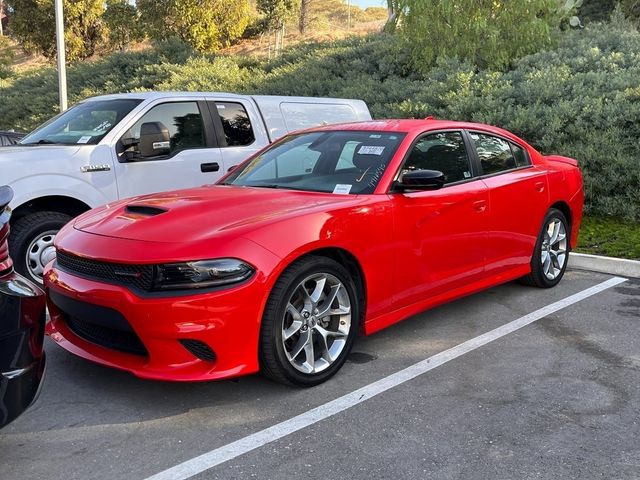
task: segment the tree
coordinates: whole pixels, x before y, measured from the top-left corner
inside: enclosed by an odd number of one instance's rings
[[[56,58],[56,49],[54,0],[11,0],[7,3],[13,12],[11,19],[11,28],[12,34],[22,45],[28,51],[41,53],[48,58]],[[65,31],[66,57],[68,61],[72,61],[89,57],[94,54],[103,43],[106,31],[102,18],[104,11],[104,0],[63,0]]]
[[[257,0],[256,4],[258,11],[264,14],[268,30],[271,32],[276,32],[275,45],[275,54],[277,55],[282,48],[284,41],[284,28],[286,19],[292,14],[295,6],[294,0]]]
[[[141,15],[141,20],[148,34],[154,39],[163,40],[176,36],[200,52],[213,52],[239,38],[247,27],[250,17],[249,0],[139,0],[136,3]]]
[[[294,0],[257,0],[256,4],[258,11],[264,14],[271,29],[276,30],[281,29],[287,19],[293,11],[295,6]]]
[[[135,5],[131,4],[128,0],[107,0],[106,5],[106,9],[103,17],[108,30],[109,43],[112,48],[117,48],[123,50],[128,43],[144,40],[144,32],[141,26],[139,13]]]
[[[410,51],[416,70],[428,71],[439,58],[457,58],[468,61],[482,68],[505,68],[514,60],[524,55],[538,51],[550,45],[555,31],[559,30],[561,23],[570,12],[564,7],[566,1],[552,0],[453,0],[445,2],[433,0],[400,0],[397,15],[397,24],[405,48]]]
[[[309,23],[309,8],[312,0],[301,0],[298,26],[300,34],[304,35],[306,33]]]

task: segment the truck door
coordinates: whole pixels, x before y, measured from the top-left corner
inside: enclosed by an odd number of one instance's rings
[[[263,121],[253,103],[245,99],[233,98],[224,99],[206,98],[216,130],[218,144],[220,147],[225,173],[245,160],[259,150],[270,143],[266,132],[263,126]]]
[[[224,171],[221,154],[207,104],[200,98],[162,100],[154,104],[134,122],[118,141],[115,148],[118,192],[120,198],[215,183],[222,175]],[[156,135],[151,143],[141,141],[141,131],[148,140],[147,134]]]

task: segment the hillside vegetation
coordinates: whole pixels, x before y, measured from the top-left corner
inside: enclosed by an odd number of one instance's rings
[[[441,118],[478,121],[502,126],[522,136],[544,153],[558,153],[579,159],[585,176],[587,213],[616,216],[638,221],[640,216],[640,33],[623,19],[619,18],[610,23],[591,25],[564,35],[556,48],[521,58],[506,72],[481,70],[456,60],[443,61],[423,75],[408,67],[410,61],[392,36],[382,34],[327,43],[304,43],[286,50],[276,60],[268,61],[250,57],[204,56],[175,41],[161,43],[146,51],[114,54],[96,62],[77,64],[68,70],[70,101],[75,102],[93,95],[116,92],[154,90],[195,90],[361,98],[368,103],[374,117],[423,117],[431,115]],[[30,130],[57,112],[57,78],[54,68],[45,68],[0,81],[0,128]]]

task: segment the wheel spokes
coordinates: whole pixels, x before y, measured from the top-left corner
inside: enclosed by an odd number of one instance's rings
[[[542,264],[543,274],[550,280],[556,279],[562,272],[566,262],[567,242],[567,236],[564,222],[557,218],[553,218],[547,225],[544,231],[541,249],[541,255],[540,260]]]
[[[338,359],[346,346],[351,324],[351,305],[348,292],[340,280],[333,275],[321,273],[309,276],[295,288],[285,308],[282,327],[282,341],[287,358],[293,367],[306,374],[319,373],[327,368]]]

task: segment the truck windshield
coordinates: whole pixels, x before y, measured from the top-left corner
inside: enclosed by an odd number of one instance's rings
[[[115,99],[113,100],[97,100],[80,103],[50,120],[22,139],[20,144],[32,145],[37,144],[62,144],[66,145],[77,144],[97,144],[107,133],[143,100],[137,99]]]
[[[393,132],[355,131],[321,131],[290,135],[272,146],[232,173],[223,184],[243,186],[271,188],[279,188],[347,194],[372,194],[376,187],[405,134]]]

